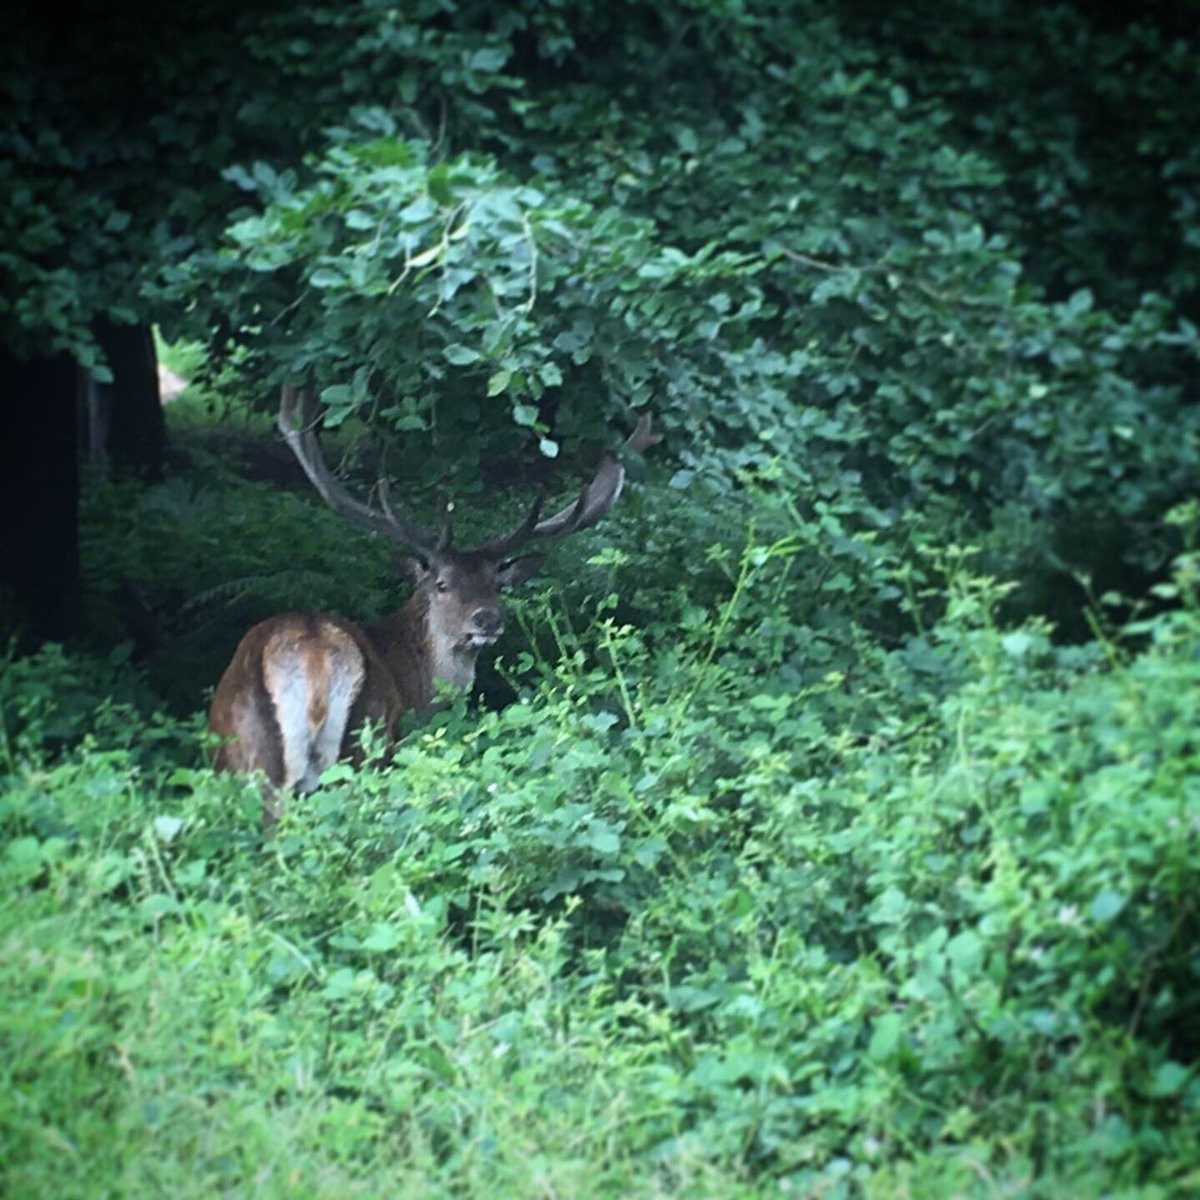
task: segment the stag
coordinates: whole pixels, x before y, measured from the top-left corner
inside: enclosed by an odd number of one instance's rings
[[[333,613],[295,611],[273,616],[247,631],[213,692],[208,728],[221,739],[214,763],[220,770],[262,772],[265,824],[276,820],[288,793],[314,790],[322,772],[341,757],[355,758],[361,727],[373,722],[390,742],[403,714],[427,715],[444,691],[468,692],[474,684],[478,655],[504,632],[501,592],[528,579],[546,560],[543,553],[517,555],[517,550],[585,530],[600,520],[620,497],[625,472],[616,454],[608,453],[573,503],[543,519],[540,495],[519,525],[471,549],[454,548],[449,508],[444,506],[439,528],[431,532],[396,512],[382,483],[378,509],[353,497],[326,465],[315,433],[316,403],[310,390],[283,387],[278,425],[312,485],[331,508],[357,527],[382,536],[407,552],[395,560],[400,574],[413,588],[402,607],[377,621],[363,625]],[[623,447],[641,451],[658,441],[644,415]]]

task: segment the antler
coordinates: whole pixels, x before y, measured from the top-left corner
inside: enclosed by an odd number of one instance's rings
[[[401,516],[392,508],[386,481],[378,485],[382,512],[358,500],[336,479],[324,459],[314,429],[318,414],[312,390],[284,384],[282,388],[278,426],[305,473],[327,505],[354,525],[427,555],[441,553],[452,544],[452,528],[448,506],[443,504],[439,531],[432,533]],[[545,496],[539,495],[520,525],[483,543],[475,552],[501,558],[527,542],[562,537],[596,524],[618,500],[626,474],[615,452],[608,452],[591,480],[585,482],[576,501],[549,517],[539,520]],[[650,414],[643,414],[619,450],[644,451],[662,439],[652,432]]]
[[[444,506],[440,530],[434,534],[400,516],[392,509],[385,484],[380,485],[381,512],[354,498],[334,476],[324,459],[314,429],[318,414],[313,393],[307,388],[297,389],[286,383],[282,388],[278,426],[305,473],[320,495],[333,510],[360,528],[382,535],[393,542],[427,554],[440,552],[450,544],[452,533],[448,510]]]
[[[576,501],[543,520],[538,521],[544,497],[539,496],[519,526],[486,542],[479,549],[492,555],[506,555],[529,541],[557,538],[585,529],[598,522],[611,508],[619,497],[624,483],[625,471],[617,456],[622,449],[642,452],[661,441],[661,435],[652,433],[650,415],[644,413],[640,417],[634,430],[616,452],[608,451],[591,480],[585,482]]]

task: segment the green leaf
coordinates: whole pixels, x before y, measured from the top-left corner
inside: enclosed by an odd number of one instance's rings
[[[137,911],[143,917],[156,920],[167,915],[173,914],[179,910],[179,903],[174,896],[159,892],[144,896],[137,904]]]
[[[512,374],[510,370],[502,368],[492,373],[488,380],[486,392],[488,397],[493,397],[504,393],[507,389],[511,380]]]
[[[963,930],[947,943],[946,952],[953,966],[960,975],[969,977],[977,973],[981,969],[983,958],[983,942],[973,930]]]
[[[1014,658],[1023,658],[1034,643],[1033,637],[1024,630],[1017,630],[1001,636],[1001,644],[1006,654]]]
[[[1093,919],[1101,922],[1110,920],[1118,914],[1125,906],[1127,898],[1109,889],[1102,889],[1092,901],[1089,910]]]
[[[872,919],[875,923],[887,925],[900,924],[906,919],[911,909],[911,903],[901,890],[893,886],[886,889],[878,898],[873,908]]]
[[[1156,1097],[1167,1097],[1181,1094],[1194,1071],[1177,1062],[1169,1060],[1157,1066],[1150,1083],[1149,1094]]]
[[[335,1000],[345,999],[353,993],[356,979],[356,973],[352,968],[342,967],[333,971],[327,979],[321,991],[322,996],[328,999]]]
[[[234,184],[243,191],[252,192],[257,191],[257,184],[246,169],[240,165],[235,164],[221,170],[221,176]]]
[[[867,1050],[868,1057],[877,1062],[890,1058],[899,1047],[903,1031],[903,1021],[900,1013],[884,1013],[874,1023]]]
[[[440,163],[429,171],[426,180],[426,185],[429,195],[443,208],[451,206],[455,201],[450,179],[450,170],[446,163]]]
[[[369,932],[362,942],[363,949],[374,952],[385,953],[394,949],[400,943],[400,936],[393,925],[383,922],[379,922],[374,924]]]
[[[619,832],[611,827],[601,822],[593,822],[588,831],[586,838],[587,844],[595,851],[600,854],[615,854],[620,849],[621,841]]]
[[[339,384],[323,388],[320,394],[325,410],[323,419],[325,427],[334,428],[342,424],[355,408],[361,395],[353,385]]]
[[[173,816],[161,815],[153,819],[153,826],[156,838],[160,841],[166,843],[172,842],[184,825],[183,819]]]
[[[444,357],[452,364],[458,366],[466,366],[479,361],[481,357],[478,351],[459,343],[455,343],[446,347],[443,351]]]
[[[472,70],[490,73],[495,73],[503,68],[508,58],[508,49],[500,47],[490,46],[478,49],[471,54],[468,60],[468,67]]]

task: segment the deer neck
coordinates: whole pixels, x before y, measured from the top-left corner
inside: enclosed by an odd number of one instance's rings
[[[369,626],[366,632],[393,676],[405,710],[431,711],[440,690],[470,691],[474,684],[478,649],[458,647],[449,632],[438,629],[426,597],[417,592],[400,609]]]
[[[430,668],[431,684],[435,691],[439,685],[462,691],[469,691],[474,685],[478,648],[464,647],[458,644],[461,639],[461,630],[452,632],[438,629],[431,611],[427,610],[425,616],[427,643],[431,649],[431,663]]]

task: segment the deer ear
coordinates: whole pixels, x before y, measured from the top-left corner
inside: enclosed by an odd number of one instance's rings
[[[423,557],[411,555],[395,554],[392,559],[393,568],[400,579],[415,585],[420,583],[429,573],[432,565]]]
[[[546,554],[532,554],[508,560],[502,563],[498,570],[498,579],[501,586],[505,588],[515,587],[529,579],[542,565],[546,559]]]

